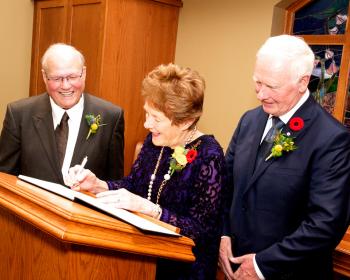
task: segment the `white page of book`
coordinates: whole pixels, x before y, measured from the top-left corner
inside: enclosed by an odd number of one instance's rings
[[[124,221],[135,226],[136,227],[145,231],[149,231],[173,236],[182,236],[175,232],[154,223],[134,214],[124,209],[119,209],[100,202],[95,198],[87,195],[83,193],[72,190],[64,186],[59,184],[46,181],[23,175],[19,175],[18,178],[24,181],[56,194],[71,200],[74,201],[82,201],[100,210]]]

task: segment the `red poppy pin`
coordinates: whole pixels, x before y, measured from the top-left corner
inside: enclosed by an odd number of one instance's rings
[[[186,155],[187,162],[189,163],[193,162],[194,158],[195,159],[197,155],[197,151],[194,149],[192,149],[188,151]]]
[[[304,126],[304,122],[302,118],[298,117],[294,117],[290,120],[289,125],[290,129],[294,131],[298,131],[302,129]]]

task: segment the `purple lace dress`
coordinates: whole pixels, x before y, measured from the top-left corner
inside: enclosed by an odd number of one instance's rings
[[[160,220],[171,224],[181,229],[181,234],[194,240],[195,245],[193,252],[197,260],[191,264],[166,260],[159,260],[157,266],[157,279],[215,279],[221,231],[222,211],[225,196],[224,185],[224,157],[222,149],[213,136],[203,135],[186,146],[187,149],[197,145],[198,156],[182,170],[174,173],[164,187],[160,195],[159,204],[163,210]],[[124,187],[134,193],[146,198],[151,174],[153,173],[160,153],[161,147],[153,145],[150,133],[145,140],[141,151],[132,168],[130,175],[120,180],[107,182],[110,190],[117,189]],[[153,185],[151,201],[156,202],[158,190],[164,175],[168,172],[170,158],[173,151],[170,147],[165,147]]]

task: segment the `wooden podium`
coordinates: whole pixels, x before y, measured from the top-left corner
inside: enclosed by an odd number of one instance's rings
[[[191,250],[194,244],[191,239],[184,237],[173,237],[144,233],[132,226],[109,216],[29,184],[25,183],[18,184],[17,177],[0,172],[0,279],[155,279],[157,258],[165,258],[187,262],[195,261]]]
[[[340,243],[338,245],[333,255],[334,270],[336,274],[337,277],[334,279],[344,279],[345,275],[346,279],[350,279],[350,228],[348,228],[348,229]]]

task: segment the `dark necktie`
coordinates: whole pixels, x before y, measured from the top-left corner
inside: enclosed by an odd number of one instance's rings
[[[65,112],[62,117],[60,124],[56,127],[55,131],[55,135],[57,147],[59,161],[60,167],[62,167],[66,149],[69,129],[68,124],[69,115]]]
[[[273,116],[272,119],[272,126],[267,133],[265,137],[261,143],[258,151],[255,166],[255,168],[268,157],[271,152],[271,151],[275,137],[284,124],[278,117]]]

